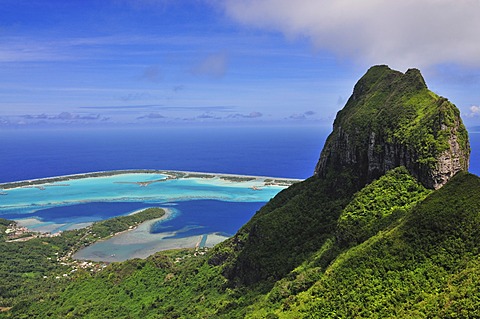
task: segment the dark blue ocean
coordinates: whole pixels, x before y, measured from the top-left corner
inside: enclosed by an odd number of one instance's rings
[[[133,129],[29,130],[9,130],[0,131],[0,182],[5,182],[95,171],[127,169],[153,169],[193,171],[298,178],[306,178],[311,176],[327,134],[331,128],[305,127],[235,127],[231,128],[219,127],[164,127],[166,128]]]

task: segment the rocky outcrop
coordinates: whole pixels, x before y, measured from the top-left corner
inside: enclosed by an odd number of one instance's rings
[[[426,187],[438,189],[459,171],[468,170],[470,150],[467,132],[462,122],[458,109],[448,100],[429,91],[419,71],[415,69],[408,70],[405,74],[392,70],[386,66],[375,66],[370,69],[355,86],[354,91],[343,110],[339,112],[335,121],[333,131],[327,140],[315,170],[315,175],[334,178],[336,174],[351,174],[359,188],[398,166],[403,166]]]

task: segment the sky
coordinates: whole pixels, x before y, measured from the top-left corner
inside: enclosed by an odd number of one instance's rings
[[[344,106],[356,82],[371,65],[384,64],[403,72],[412,67],[420,69],[430,89],[447,98],[458,106],[467,125],[480,126],[480,0],[245,0],[0,0],[0,127],[154,125],[331,125],[336,113]]]

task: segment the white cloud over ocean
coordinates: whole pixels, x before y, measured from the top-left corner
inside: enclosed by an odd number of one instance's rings
[[[468,109],[470,109],[470,113],[468,115],[469,117],[473,117],[480,116],[480,106],[473,105]]]
[[[304,37],[309,38],[317,49],[325,49],[336,53],[341,57],[352,58],[361,62],[372,64],[386,63],[396,68],[414,67],[425,67],[445,63],[455,63],[480,67],[480,0],[404,0],[400,1],[374,0],[363,1],[351,0],[213,0],[216,4],[221,6],[229,17],[245,25],[276,31],[281,31],[289,38]]]

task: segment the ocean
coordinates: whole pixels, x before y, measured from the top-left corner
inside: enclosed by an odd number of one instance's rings
[[[326,138],[331,131],[331,127],[160,127],[156,128],[41,130],[2,130],[0,136],[1,153],[0,160],[0,183],[90,172],[129,169],[145,169],[172,170],[303,179],[311,176]],[[83,253],[82,258],[92,260],[96,256],[113,261],[145,256],[155,250],[176,247],[182,238],[192,240],[182,242],[187,246],[195,245],[199,236],[211,235],[213,244],[235,233],[253,214],[282,188],[266,188],[259,192],[252,189],[253,183],[232,187],[215,181],[199,183],[195,180],[174,181],[169,184],[153,184],[143,190],[130,183],[158,178],[154,176],[125,176],[69,182],[69,187],[48,187],[42,190],[30,189],[11,191],[5,196],[0,196],[0,217],[28,221],[31,228],[49,228],[58,231],[116,216],[128,214],[142,208],[158,206],[170,207],[174,217],[152,225],[150,231],[123,241],[117,245],[106,242]],[[480,133],[470,133],[471,151],[470,172],[480,175]],[[112,257],[104,252],[118,248],[118,256]],[[163,246],[157,243],[161,237]],[[143,255],[138,253],[144,247]]]
[[[32,130],[3,130],[0,135],[0,183],[5,182],[96,171],[127,169],[152,169],[209,172],[296,178],[304,179],[311,176],[328,132],[331,128],[308,126],[307,127],[175,127],[112,129]]]

